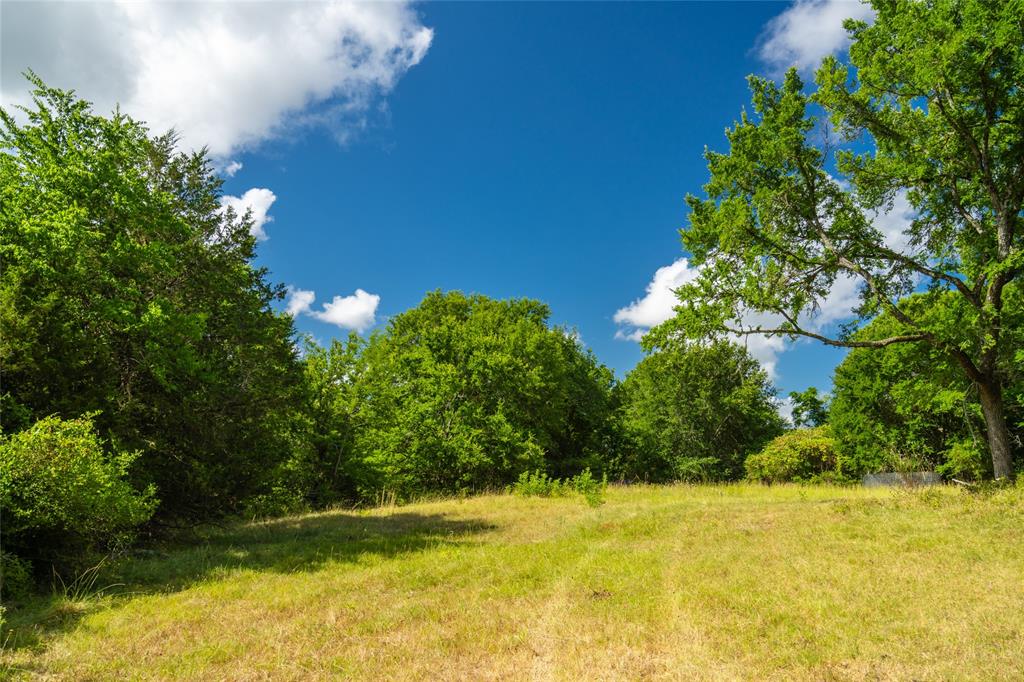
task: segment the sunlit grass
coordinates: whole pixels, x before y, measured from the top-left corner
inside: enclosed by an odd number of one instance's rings
[[[850,488],[733,485],[611,488],[605,505],[593,509],[578,499],[488,496],[366,511],[315,514],[209,532],[194,544],[134,559],[108,569],[103,582],[125,585],[56,613],[52,601],[13,614],[2,661],[9,671],[65,679],[331,679],[480,679],[682,678],[687,679],[1024,679],[1024,491],[1017,489],[980,497],[946,489],[918,493]]]

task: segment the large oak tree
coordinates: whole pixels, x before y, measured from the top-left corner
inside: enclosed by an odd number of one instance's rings
[[[711,175],[704,198],[689,196],[690,224],[681,236],[702,274],[681,289],[677,316],[653,333],[653,343],[666,336],[706,337],[724,332],[812,337],[835,346],[879,348],[902,343],[927,344],[946,354],[975,387],[983,412],[995,477],[1012,476],[1014,444],[1003,404],[1007,373],[1013,361],[1005,340],[1004,292],[1024,269],[1024,4],[1018,0],[871,1],[877,14],[872,24],[847,21],[852,40],[847,64],[828,57],[816,73],[816,88],[809,94],[795,69],[780,84],[752,76],[753,110],[727,131],[729,153],[706,152]],[[835,285],[857,280],[861,297],[856,320],[831,337],[813,323],[814,313]],[[952,291],[964,302],[957,317],[918,316],[900,301],[915,291],[938,297]],[[877,218],[905,197],[915,214],[898,245],[884,234]],[[890,337],[873,339],[850,336],[857,323],[887,312],[898,324]]]

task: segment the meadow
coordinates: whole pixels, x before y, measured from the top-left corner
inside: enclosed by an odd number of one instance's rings
[[[602,505],[591,507],[578,497],[550,498],[493,495],[360,510],[341,510],[206,528],[171,544],[136,551],[129,557],[101,567],[88,589],[72,587],[7,613],[0,663],[4,677],[80,680],[109,679],[699,679],[853,680],[868,679],[1024,679],[1024,488],[980,494],[942,487],[913,491],[812,486],[611,486]]]

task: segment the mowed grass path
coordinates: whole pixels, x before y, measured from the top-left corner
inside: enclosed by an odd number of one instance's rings
[[[50,608],[36,626],[15,615],[2,660],[9,674],[62,679],[540,679],[918,679],[1024,679],[1024,495],[1019,489],[982,497],[938,489],[921,493],[816,487],[734,486],[614,487],[602,507],[590,508],[579,500],[488,496],[360,512],[330,512],[212,531],[201,543],[118,565],[100,582],[123,582],[118,595]]]

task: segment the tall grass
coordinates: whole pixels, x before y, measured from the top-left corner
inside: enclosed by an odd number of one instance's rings
[[[13,614],[0,662],[10,674],[58,679],[700,679],[802,680],[887,679],[1024,679],[1024,537],[1024,488],[969,493],[944,487],[912,492],[819,486],[609,486],[599,507],[580,504],[578,497],[494,495],[360,511],[308,514],[205,531],[196,543],[154,549],[142,556],[105,566],[95,584],[124,583],[66,623],[47,623],[45,612]]]

